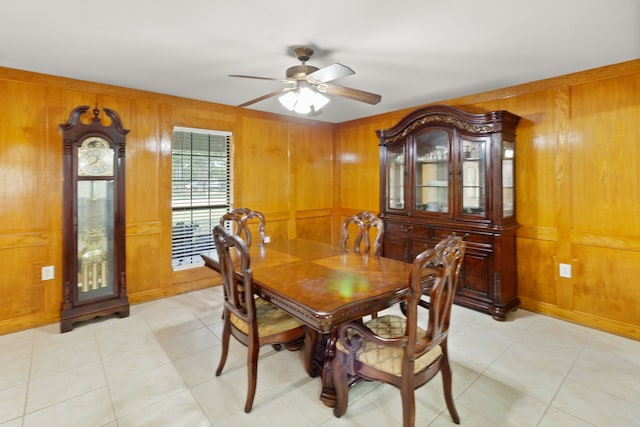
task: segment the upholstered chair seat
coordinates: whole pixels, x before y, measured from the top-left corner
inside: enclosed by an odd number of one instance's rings
[[[401,376],[404,353],[403,347],[392,347],[381,345],[372,340],[364,340],[363,345],[356,352],[354,356],[357,361],[381,371],[386,372],[395,376]],[[406,336],[406,318],[394,315],[385,315],[366,322],[365,326],[371,330],[377,336],[383,338],[392,338]],[[424,370],[428,367],[442,355],[442,348],[438,345],[433,348],[415,360],[414,369],[414,373],[418,373]],[[335,347],[343,353],[349,354],[340,340]],[[426,331],[417,326],[417,332],[418,336],[426,334]]]
[[[255,301],[258,337],[263,337],[277,334],[297,328],[302,327],[303,323],[292,317],[284,311],[261,298],[257,297]],[[232,325],[244,334],[248,335],[249,329],[247,322],[230,312],[230,321]]]

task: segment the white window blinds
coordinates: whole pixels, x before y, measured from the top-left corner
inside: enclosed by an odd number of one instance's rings
[[[173,270],[203,265],[200,254],[214,249],[212,237],[212,228],[219,223],[220,217],[226,213],[231,205],[232,185],[231,133],[218,131],[178,127],[174,127],[172,137],[172,263]]]

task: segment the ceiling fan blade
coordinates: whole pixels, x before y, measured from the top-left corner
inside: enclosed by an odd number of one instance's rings
[[[254,79],[266,80],[277,81],[281,81],[281,79],[276,78],[262,77],[256,76],[238,75],[229,75],[229,77],[249,78]]]
[[[241,104],[237,106],[240,107],[245,107],[261,101],[280,94],[287,90],[285,89],[280,89],[272,92],[257,98],[251,100]]]
[[[346,97],[354,100],[367,103],[373,105],[378,104],[381,100],[381,96],[377,94],[367,92],[356,89],[340,86],[332,84],[326,84],[326,92],[330,94]]]
[[[351,75],[356,73],[352,69],[344,65],[338,63],[334,63],[334,64],[324,67],[311,73],[307,77],[312,79],[321,83],[325,83],[339,78],[344,77]]]

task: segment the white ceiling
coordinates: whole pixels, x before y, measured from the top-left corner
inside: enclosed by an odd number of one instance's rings
[[[376,106],[336,97],[314,119],[335,123],[630,60],[640,58],[640,0],[438,0],[325,0],[319,3],[287,0],[109,0],[104,2],[71,0],[3,0],[0,4],[0,66],[132,88],[231,105],[236,105],[286,86],[278,81],[231,78],[229,74],[284,78],[286,68],[299,63],[290,50],[296,46],[312,46],[317,52],[307,63],[321,68],[337,62],[351,67],[357,74],[334,81],[338,84],[382,95],[382,101]],[[249,107],[280,114],[288,113],[274,97]]]

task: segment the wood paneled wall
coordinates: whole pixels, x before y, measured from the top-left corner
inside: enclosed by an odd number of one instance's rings
[[[66,121],[72,109],[80,105],[107,107],[117,111],[125,127],[129,129],[126,147],[126,236],[128,294],[132,304],[209,286],[220,281],[211,271],[204,268],[175,271],[171,269],[171,132],[174,125],[229,131],[233,133],[234,158],[234,201],[236,206],[247,206],[262,211],[268,219],[267,232],[272,240],[292,238],[298,235],[330,242],[334,224],[333,169],[333,125],[140,91],[8,69],[0,68],[0,272],[0,333],[58,321],[62,294],[61,274],[62,140],[58,125]],[[55,280],[41,281],[41,266],[53,265],[56,271]]]
[[[519,294],[524,308],[640,340],[640,59],[588,71],[441,102],[475,112],[506,110],[523,117],[517,129],[516,157],[517,212],[520,225],[517,240]],[[373,129],[388,128],[414,109],[409,109],[340,124],[336,130],[337,151],[350,154],[354,150],[364,159],[372,158],[378,149]],[[342,201],[361,200],[362,193],[367,194],[367,201],[375,197],[378,204],[376,166],[365,162],[364,168],[355,167],[347,160],[336,165],[336,175],[344,178],[336,187]],[[572,265],[572,278],[560,278],[559,263]],[[367,174],[350,186],[354,170]],[[352,158],[338,154],[337,159]],[[361,152],[368,146],[370,154]],[[375,204],[367,203],[367,207],[374,208]]]
[[[300,237],[335,243],[341,218],[364,209],[379,211],[379,156],[375,130],[392,126],[413,108],[333,125],[123,88],[0,68],[0,321],[0,333],[58,321],[61,298],[61,233],[62,143],[58,124],[67,121],[70,110],[79,105],[109,107],[118,112],[129,131],[127,142],[127,266],[129,293],[132,304],[209,286],[218,279],[204,268],[171,271],[171,158],[170,138],[173,125],[226,130],[234,133],[234,204],[260,209],[268,217],[267,232],[273,240]],[[640,215],[640,59],[579,73],[441,102],[477,112],[504,109],[522,116],[517,133],[517,207],[520,226],[517,240],[519,293],[523,307],[640,340]],[[54,264],[57,278],[50,281],[40,281],[40,268]],[[573,278],[559,278],[558,263],[572,264]]]

